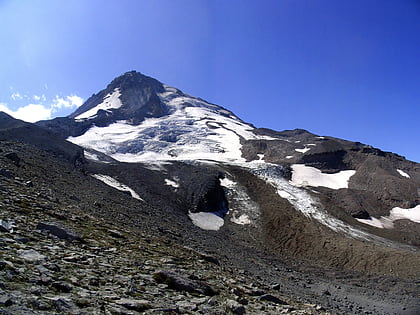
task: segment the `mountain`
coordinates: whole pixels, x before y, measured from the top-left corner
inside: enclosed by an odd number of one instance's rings
[[[305,313],[339,312],[344,313],[416,314],[420,307],[417,294],[420,271],[420,165],[400,156],[360,143],[314,134],[302,129],[279,131],[253,127],[227,109],[190,95],[132,70],[115,79],[103,90],[93,95],[71,115],[35,124],[25,123],[0,114],[1,176],[0,190],[4,206],[13,205],[3,216],[3,226],[10,239],[32,238],[25,248],[46,256],[49,247],[67,257],[80,251],[85,258],[97,253],[101,268],[107,266],[119,274],[95,285],[78,280],[70,281],[61,272],[45,272],[52,280],[44,285],[42,277],[34,282],[49,293],[66,289],[66,283],[73,287],[65,298],[74,301],[83,291],[84,303],[69,303],[69,309],[93,312],[101,305],[109,312],[123,312],[124,307],[134,312],[162,312],[166,309],[182,313],[180,304],[192,306],[185,312],[224,313],[291,313],[298,309]],[[71,249],[59,243],[49,244],[43,236],[59,231],[58,226],[65,226],[79,232],[84,242],[72,241]],[[217,289],[194,292],[204,301],[192,303],[186,284],[193,285],[203,287],[202,281]],[[142,279],[134,278],[135,262],[121,270],[124,259],[131,261],[134,252],[141,265]],[[120,277],[143,289],[125,290],[108,282]],[[10,288],[16,279],[30,279],[30,267],[26,265],[22,278],[11,276],[4,281]],[[91,277],[92,265],[78,257],[77,266]],[[109,264],[97,248],[113,247],[120,255],[109,253]],[[18,247],[7,245],[8,257],[21,256]],[[31,302],[24,289],[16,289],[13,294]],[[184,286],[176,289],[171,275],[175,272]],[[36,298],[58,311],[57,302]],[[13,235],[11,219],[15,214],[19,227]],[[49,227],[48,233],[30,236],[33,230],[45,229]],[[183,297],[177,300],[170,290],[183,292]],[[0,264],[0,272],[6,272],[9,260]],[[156,285],[159,281],[167,284],[169,292]],[[214,297],[205,299],[207,292],[217,292]],[[66,273],[77,276],[66,264]],[[313,305],[305,309],[298,301]],[[41,212],[42,198],[48,203]],[[106,290],[118,292],[111,298]],[[58,265],[60,258],[48,258]],[[14,301],[15,312],[22,305]],[[200,261],[209,262],[215,266],[203,265]],[[158,270],[160,260],[165,270]],[[5,197],[12,192],[15,199]],[[144,297],[141,304],[137,296]]]

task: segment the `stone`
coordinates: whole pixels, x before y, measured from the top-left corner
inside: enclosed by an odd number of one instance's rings
[[[259,297],[261,298],[258,298],[262,301],[267,301],[272,302],[276,304],[283,305],[287,305],[288,303],[270,294],[265,294]]]
[[[130,298],[121,298],[123,299],[116,300],[115,303],[116,304],[124,307],[130,310],[141,312],[151,308],[151,307],[150,303],[146,300],[128,299]]]
[[[5,157],[12,161],[16,166],[19,166],[20,164],[21,159],[16,152],[11,152],[6,154],[5,153]]]
[[[46,257],[35,250],[31,249],[29,250],[19,250],[18,252],[20,257],[25,260],[29,262],[39,262],[45,259],[45,258]]]
[[[274,290],[280,290],[281,287],[280,284],[277,283],[273,285],[272,288]]]
[[[72,308],[72,304],[71,301],[68,300],[60,297],[61,298],[54,299],[52,303],[58,312],[67,312]]]
[[[6,220],[0,219],[0,232],[12,233],[13,231],[14,226],[15,228],[14,221],[10,220]]]
[[[9,296],[7,295],[3,295],[5,296],[0,296],[0,306],[5,306],[7,307],[13,305],[14,303],[13,299]]]
[[[10,170],[4,169],[0,169],[0,175],[6,178],[11,179],[13,176],[12,172]]]
[[[61,227],[55,224],[39,222],[36,228],[37,230],[46,231],[59,238],[62,239],[69,241],[80,240],[80,236],[68,229],[64,227]]]
[[[61,292],[66,293],[70,292],[73,288],[71,284],[63,281],[52,282],[52,287],[54,287],[57,291]]]
[[[212,296],[218,293],[205,282],[197,280],[192,280],[184,276],[174,272],[170,271],[159,271],[155,273],[153,275],[154,280],[159,283],[163,283],[167,284],[169,288],[179,291],[185,291],[191,293],[197,293]]]
[[[233,300],[227,300],[225,306],[226,304],[226,309],[232,313],[239,315],[245,314],[246,309],[245,308],[244,306]]]

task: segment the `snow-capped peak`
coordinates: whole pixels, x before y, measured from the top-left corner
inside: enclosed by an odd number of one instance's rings
[[[135,162],[155,160],[192,160],[203,159],[207,160],[243,162],[241,140],[263,139],[270,139],[265,136],[257,136],[253,131],[254,127],[243,122],[231,112],[221,107],[192,96],[183,93],[177,89],[163,84],[163,91],[156,93],[160,101],[167,107],[168,114],[158,117],[148,117],[138,124],[134,124],[127,120],[120,120],[112,123],[107,126],[93,126],[83,134],[77,137],[69,137],[68,140],[81,146],[103,152],[117,160],[127,162]],[[76,117],[89,117],[97,107]]]

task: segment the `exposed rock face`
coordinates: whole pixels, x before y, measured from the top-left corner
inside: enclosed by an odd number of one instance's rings
[[[115,79],[103,90],[98,93],[93,95],[79,108],[67,118],[57,118],[50,121],[40,121],[38,125],[52,130],[64,138],[71,136],[77,137],[94,125],[102,127],[107,126],[111,123],[120,120],[128,120],[134,124],[138,124],[148,117],[160,117],[168,113],[168,109],[158,96],[157,94],[164,91],[163,84],[152,78],[143,75],[137,72],[133,71],[125,74]],[[77,120],[77,117],[83,113],[88,111],[103,103],[108,95],[112,95],[116,90],[120,96],[119,99],[122,104],[121,108],[112,108],[108,110],[103,110],[93,113],[94,118],[86,120]]]

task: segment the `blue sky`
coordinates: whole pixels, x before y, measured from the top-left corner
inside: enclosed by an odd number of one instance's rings
[[[106,0],[13,0],[0,0],[0,108],[18,117],[31,120],[67,115],[91,95],[102,89],[115,77],[127,71],[136,70],[189,93],[230,109],[244,120],[257,126],[280,130],[302,128],[320,135],[327,135],[364,143],[403,155],[420,163],[420,0],[276,0],[272,1],[220,0]]]

